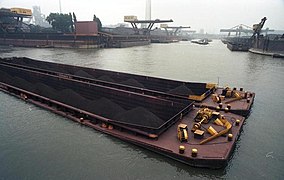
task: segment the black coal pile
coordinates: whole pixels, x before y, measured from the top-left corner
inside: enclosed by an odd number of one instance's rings
[[[125,112],[125,110],[120,106],[114,102],[104,97],[94,101],[90,101],[86,110],[98,115],[111,119],[117,115],[118,114]]]
[[[35,63],[30,63],[29,66],[35,66],[36,68],[50,70],[55,69],[49,65],[50,64],[44,63],[39,63],[33,64]]]
[[[0,70],[0,81],[8,84],[12,84],[13,80],[13,77],[8,74],[5,72]]]
[[[91,78],[95,78],[93,76],[86,72],[82,70],[80,70],[76,72],[73,74],[77,76],[93,79]]]
[[[146,126],[156,128],[160,127],[164,122],[164,121],[148,110],[143,107],[137,107],[125,112],[118,115],[114,118],[116,120],[125,122],[138,125]]]
[[[33,89],[33,85],[29,82],[19,77],[14,77],[13,80],[13,85],[17,87],[28,91],[32,91]]]
[[[63,90],[58,92],[56,99],[59,101],[72,106],[83,109],[86,109],[88,102],[88,100],[81,96],[81,95],[70,89],[65,89]]]
[[[57,97],[57,91],[51,87],[45,84],[41,83],[36,83],[34,87],[34,92],[42,96],[47,97],[52,99]]]
[[[114,84],[115,80],[114,80],[108,76],[104,75],[99,77],[96,79],[108,82],[113,82]]]
[[[51,70],[63,73],[70,74],[69,69],[67,68],[62,67],[61,65],[47,64],[46,64],[49,70]]]
[[[195,94],[190,90],[192,89],[190,89],[184,85],[180,85],[182,86],[179,86],[175,88],[168,91],[168,93],[173,94],[187,96]]]
[[[122,84],[135,87],[144,88],[145,88],[143,84],[140,83],[136,80],[132,78],[121,82],[119,83]]]

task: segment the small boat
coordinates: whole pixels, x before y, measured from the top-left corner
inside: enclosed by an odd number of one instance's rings
[[[205,45],[209,44],[209,43],[208,39],[204,38],[204,39],[195,40],[191,40],[191,43],[197,43],[195,44]]]

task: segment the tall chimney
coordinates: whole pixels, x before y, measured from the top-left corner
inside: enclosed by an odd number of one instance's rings
[[[61,4],[61,0],[59,0],[59,7],[60,15],[62,13]]]
[[[151,0],[146,0],[146,9],[145,20],[151,20]]]

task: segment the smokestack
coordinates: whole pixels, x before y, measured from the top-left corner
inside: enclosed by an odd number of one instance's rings
[[[59,5],[60,15],[62,13],[61,4],[61,0],[59,0]]]
[[[151,0],[146,0],[146,7],[145,11],[146,9],[145,14],[145,20],[151,20]],[[142,23],[141,26],[141,28],[147,28],[147,23]]]
[[[146,0],[146,9],[145,20],[151,20],[151,0]]]

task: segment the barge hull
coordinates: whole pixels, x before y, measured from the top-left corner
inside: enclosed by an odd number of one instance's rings
[[[274,51],[266,51],[259,49],[251,48],[250,47],[249,52],[256,54],[264,55],[273,57],[278,58],[284,58],[284,51],[280,52]]]
[[[105,44],[102,37],[98,35],[78,35],[74,34],[66,35],[62,33],[0,33],[0,45],[15,46],[24,47],[28,47],[51,48],[83,48],[81,49],[89,48],[98,48],[103,47],[106,45]]]
[[[228,42],[227,44],[227,48],[232,51],[242,51],[247,52],[249,48],[249,45],[245,44],[233,44]]]
[[[177,124],[157,139],[153,139],[145,138],[136,134],[126,134],[126,131],[122,129],[111,129],[102,126],[101,122],[97,121],[92,121],[87,118],[82,119],[82,117],[91,117],[94,115],[80,110],[68,105],[58,102],[24,90],[4,83],[0,83],[0,90],[27,102],[48,110],[52,112],[72,120],[75,122],[82,124],[101,132],[149,150],[170,158],[194,167],[203,167],[207,168],[216,169],[222,168],[226,166],[232,154],[237,140],[240,134],[240,131],[244,121],[244,118],[236,117],[241,119],[241,124],[237,128],[232,130],[234,137],[232,141],[228,142],[222,138],[222,140],[216,140],[213,142],[213,150],[211,144],[205,145],[199,145],[197,141],[191,136],[189,143],[182,143],[175,141],[174,145],[176,148],[163,147],[165,141],[169,143],[169,139],[176,139],[175,135],[172,134],[172,131],[175,131]],[[191,148],[198,148],[200,151],[197,157],[192,157],[190,153]],[[178,145],[186,145],[186,152],[183,154],[178,154]],[[209,151],[215,151],[219,148],[214,146],[225,146],[224,150],[222,151],[223,153],[216,156],[216,152],[214,153]],[[195,113],[191,112],[189,116],[179,122],[187,122],[193,117]],[[28,95],[28,98],[23,98],[23,94]],[[75,113],[68,113],[72,111]]]

